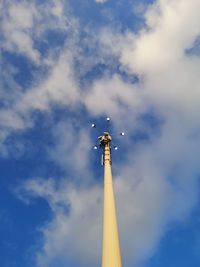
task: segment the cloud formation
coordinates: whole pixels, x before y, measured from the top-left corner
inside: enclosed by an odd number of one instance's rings
[[[83,90],[75,68],[76,62],[84,62],[86,57],[80,57],[78,39],[80,28],[75,21],[71,30],[75,32],[71,41],[66,43],[56,56],[52,51],[45,58],[34,46],[34,39],[28,29],[32,29],[34,20],[39,12],[32,4],[26,13],[27,5],[23,3],[17,6],[16,16],[12,16],[12,4],[8,10],[8,22],[4,22],[5,41],[10,52],[16,49],[28,57],[37,65],[48,66],[48,74],[25,92],[20,93],[12,107],[0,112],[2,133],[34,126],[31,117],[31,111],[51,112],[55,104],[75,113],[81,114],[78,108],[83,107],[90,116],[96,117],[108,114],[113,117],[115,129],[126,128],[128,133],[125,156],[116,167],[118,173],[115,183],[123,257],[126,266],[139,265],[155,252],[156,247],[170,224],[185,221],[198,200],[198,184],[200,152],[198,148],[200,144],[199,106],[200,60],[198,55],[186,53],[189,49],[193,48],[199,35],[200,23],[199,14],[200,4],[198,0],[184,1],[158,0],[148,8],[144,16],[146,25],[136,33],[129,31],[122,33],[110,27],[99,33],[100,60],[110,54],[120,62],[120,68],[129,75],[137,75],[137,81],[133,83],[127,81],[118,73],[108,74],[91,82],[87,90]],[[42,227],[43,245],[37,255],[37,263],[39,267],[54,266],[57,261],[61,266],[70,260],[84,266],[100,264],[101,242],[101,219],[102,185],[87,171],[92,167],[88,147],[90,143],[87,130],[78,127],[75,117],[57,125],[54,130],[55,144],[49,156],[59,164],[73,170],[77,169],[75,183],[69,173],[57,182],[53,179],[36,178],[28,180],[19,193],[46,199],[52,211],[52,219]],[[53,1],[48,9],[59,24],[58,28],[68,31],[67,22],[71,17],[66,17],[61,8],[62,2]],[[161,122],[154,128],[141,119],[143,115],[151,113]],[[148,138],[136,142],[133,137],[138,130],[145,132]],[[75,138],[79,140],[76,148],[72,147]],[[21,22],[21,16],[25,12],[25,20]],[[84,41],[89,44],[90,38]],[[66,142],[69,138],[72,142]]]

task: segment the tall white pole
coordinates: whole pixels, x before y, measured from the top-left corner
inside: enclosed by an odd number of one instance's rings
[[[116,212],[115,201],[113,186],[112,175],[111,164],[110,143],[112,139],[108,132],[104,134],[100,139],[100,143],[103,149],[104,179],[104,199],[103,222],[103,232],[102,255],[102,267],[122,267],[121,259],[120,246],[118,229]]]

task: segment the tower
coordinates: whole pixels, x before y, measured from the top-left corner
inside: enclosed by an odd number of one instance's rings
[[[112,176],[111,163],[111,144],[112,138],[108,132],[103,132],[105,133],[101,136],[99,138],[100,147],[102,148],[103,152],[102,162],[104,167],[104,192],[103,215],[103,231],[102,254],[102,267],[122,267],[121,259],[120,246],[118,229],[116,212],[115,201],[113,186]]]

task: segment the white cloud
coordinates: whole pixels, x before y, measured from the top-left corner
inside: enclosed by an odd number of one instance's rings
[[[185,49],[191,46],[194,40],[199,35],[199,26],[200,22],[198,17],[199,1],[193,1],[189,2],[181,1],[157,1],[153,7],[146,14],[147,30],[141,31],[133,42],[129,42],[127,47],[121,50],[121,62],[131,68],[135,72],[145,73],[147,70],[149,74],[156,72],[167,71],[167,67],[179,62],[184,56]],[[126,47],[127,42],[125,42]]]
[[[42,250],[38,255],[38,265],[43,267],[48,266],[52,266],[52,263],[59,259],[66,261],[71,260],[76,261],[76,259],[84,264],[88,263],[88,255],[90,255],[89,260],[90,263],[95,263],[99,257],[101,244],[100,245],[101,227],[101,213],[102,209],[101,204],[101,198],[102,190],[97,186],[88,189],[88,188],[77,189],[64,179],[58,186],[52,179],[45,180],[41,179],[35,179],[27,182],[25,187],[26,193],[32,194],[36,196],[45,197],[54,213],[53,219],[48,226],[42,229],[44,241],[44,246]],[[78,252],[79,258],[78,260],[76,256]],[[87,223],[89,219],[90,224]]]
[[[24,94],[20,100],[16,105],[16,109],[23,113],[25,113],[30,110],[34,109],[43,110],[50,110],[51,104],[56,103],[63,106],[70,106],[74,104],[79,98],[78,89],[74,78],[73,67],[73,59],[69,53],[63,51],[57,61],[53,63],[50,69],[48,77],[31,89],[30,89]]]
[[[53,133],[55,140],[57,140],[54,149],[50,148],[49,150],[50,158],[52,159],[68,172],[73,173],[74,184],[77,180],[79,184],[85,183],[84,184],[91,182],[92,178],[91,177],[91,172],[89,171],[90,161],[89,153],[91,153],[92,144],[90,138],[88,125],[83,126],[81,123],[75,120],[68,119],[66,122],[62,122],[55,126]],[[84,178],[81,176],[84,172]]]
[[[52,0],[47,3],[42,3],[39,5],[34,1],[31,2],[27,1],[21,1],[17,2],[9,1],[1,5],[4,10],[2,20],[2,32],[3,40],[0,46],[5,50],[14,53],[18,53],[25,56],[33,62],[34,64],[39,65],[43,64],[42,57],[43,57],[40,52],[36,45],[36,41],[41,39],[45,40],[45,33],[49,30],[57,30],[66,32],[70,29],[75,22],[74,18],[69,19],[64,12],[65,9],[63,1],[58,1]]]
[[[79,90],[74,77],[73,68],[73,61],[72,56],[68,53],[63,53],[58,57],[57,62],[53,62],[51,67],[49,67],[49,73],[45,79],[38,82],[31,88],[25,92],[19,91],[17,96],[11,106],[5,108],[0,111],[0,116],[1,120],[0,125],[3,129],[7,131],[7,135],[12,132],[18,130],[22,130],[33,126],[34,122],[31,117],[32,111],[37,110],[44,112],[51,112],[52,105],[56,104],[57,105],[70,108],[73,110],[75,105],[79,102],[80,99]]]
[[[95,0],[96,3],[102,4],[108,1],[109,0]]]
[[[38,14],[36,9],[33,4],[28,4],[24,3],[9,3],[3,8],[5,9],[4,16],[2,22],[2,32],[4,37],[4,41],[2,45],[5,50],[14,52],[13,51],[21,53],[25,55],[38,64],[40,59],[40,55],[38,51],[34,47],[34,43],[31,36],[30,32],[34,25],[34,20]]]
[[[90,112],[90,113],[95,115],[104,113],[105,114],[109,114],[115,117],[119,116],[125,112],[127,112],[128,108],[136,109],[138,112],[138,109],[141,105],[141,96],[139,92],[137,87],[129,84],[122,81],[119,76],[115,75],[112,77],[104,78],[101,80],[95,81],[93,85],[88,93],[85,97],[85,104]]]
[[[8,10],[8,14],[9,18],[12,22],[13,26],[15,25],[17,27],[24,29],[28,29],[32,28],[33,25],[34,15],[38,14],[34,6],[32,5],[21,4],[17,3],[16,5],[11,5]]]
[[[56,1],[54,1],[52,9],[52,14],[58,17],[62,18],[63,14],[63,7],[62,2]]]

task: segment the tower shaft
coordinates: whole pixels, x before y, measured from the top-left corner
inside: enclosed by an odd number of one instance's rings
[[[119,238],[117,220],[115,204],[115,200],[113,188],[112,173],[111,166],[110,143],[110,141],[104,145],[104,200],[103,223],[103,237],[102,260],[102,267],[122,267],[121,260],[120,245]]]

